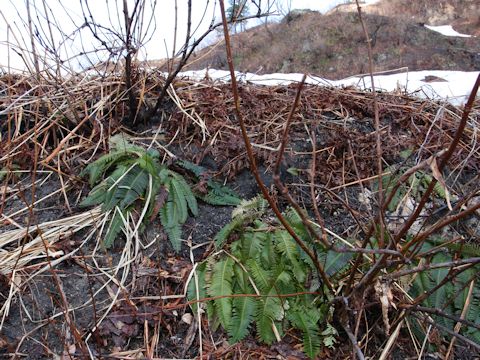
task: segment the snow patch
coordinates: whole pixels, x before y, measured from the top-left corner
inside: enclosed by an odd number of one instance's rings
[[[439,33],[445,36],[456,37],[472,37],[472,35],[464,34],[460,33],[453,29],[454,28],[450,25],[445,25],[437,26],[423,25],[427,28],[431,30]]]
[[[438,100],[445,100],[456,106],[460,106],[466,102],[476,79],[480,72],[446,71],[436,70],[405,72],[394,74],[374,76],[374,83],[376,91],[384,91],[391,92],[395,91],[427,99]],[[238,82],[248,83],[267,86],[287,85],[301,81],[303,73],[292,73],[288,74],[278,73],[259,75],[252,73],[244,73],[236,71],[235,75]],[[353,86],[363,90],[372,90],[370,75],[355,76],[335,81],[319,77],[308,75],[306,80],[307,84],[323,86],[344,87]],[[223,82],[230,82],[230,72],[225,70],[205,69],[204,70],[180,72],[178,76],[198,80],[206,79]]]

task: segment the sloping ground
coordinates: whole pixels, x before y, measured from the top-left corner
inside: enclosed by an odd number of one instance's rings
[[[325,15],[315,12],[289,15],[280,23],[257,27],[232,37],[233,59],[237,70],[257,73],[292,72],[305,72],[331,79],[338,79],[357,74],[368,72],[368,62],[365,38],[357,13],[336,12]],[[406,67],[411,71],[428,69],[443,70],[458,70],[469,71],[478,70],[480,65],[480,42],[475,38],[461,38],[447,37],[425,28],[422,21],[402,16],[392,17],[365,13],[364,18],[372,40],[375,71],[391,70]],[[196,57],[192,59],[188,69],[200,69],[208,67],[219,69],[227,69],[226,58],[223,50],[224,44],[200,50]]]
[[[118,239],[112,249],[103,249],[101,229],[106,217],[94,209],[88,211],[77,206],[87,191],[86,181],[76,176],[84,166],[106,151],[109,136],[117,131],[127,108],[121,78],[69,78],[69,91],[52,84],[35,85],[35,77],[5,76],[0,82],[7,95],[0,98],[4,121],[0,129],[5,145],[0,148],[0,167],[7,175],[2,186],[2,209],[0,235],[0,288],[1,306],[0,354],[37,359],[59,357],[81,359],[88,357],[121,359],[156,358],[212,357],[303,359],[300,334],[289,329],[282,341],[269,346],[262,345],[253,326],[245,340],[236,345],[229,344],[224,332],[215,330],[204,314],[199,320],[186,303],[184,290],[195,266],[213,252],[212,238],[219,228],[229,221],[231,208],[220,208],[201,204],[200,215],[185,226],[183,251],[175,254],[157,220],[153,220],[145,234]],[[302,93],[299,106],[294,116],[281,176],[301,204],[311,210],[312,200],[306,188],[314,182],[326,229],[337,238],[356,239],[362,233],[361,226],[369,219],[373,198],[359,196],[375,189],[375,132],[372,94],[353,90],[307,86]],[[171,90],[169,102],[161,109],[161,114],[132,129],[124,128],[139,145],[150,144],[170,161],[169,153],[203,165],[221,178],[226,177],[242,196],[250,198],[258,191],[249,171],[243,142],[234,112],[233,94],[228,84],[177,80]],[[391,94],[381,94],[379,101],[384,166],[405,165],[406,161],[421,163],[449,145],[462,111],[452,106]],[[295,86],[264,87],[245,84],[240,87],[241,109],[247,123],[247,130],[267,185],[271,185],[271,166],[275,161],[296,90]],[[452,159],[446,180],[452,194],[459,198],[478,190],[479,146],[476,136],[480,108],[477,102],[460,144]],[[371,291],[363,293],[361,303],[352,302],[350,306],[358,306],[358,338],[368,338],[361,348],[375,359],[390,336],[382,329],[380,298]],[[336,313],[331,323],[339,329],[334,351],[326,346],[321,349],[319,358],[350,358],[351,346],[340,324],[342,320]],[[449,239],[479,241],[474,226],[460,221],[448,228]],[[409,333],[404,331],[392,350],[400,358],[419,355],[414,349]],[[151,74],[141,74],[149,91],[144,95],[147,101],[154,97],[164,79]],[[395,288],[391,300],[397,306],[410,304],[405,294]],[[438,199],[427,211],[442,216],[445,210],[445,199]],[[465,358],[473,357],[473,351],[458,340],[455,356],[466,350]],[[436,331],[433,341],[439,348],[447,344]],[[348,280],[339,273],[338,292]],[[390,309],[392,324],[399,312]],[[410,152],[407,160],[400,153]],[[33,209],[28,206],[33,198]]]
[[[474,0],[419,0],[415,1],[403,0],[381,0],[376,3],[361,7],[365,13],[400,18],[430,25],[452,25],[456,29],[471,35],[480,35],[480,5],[478,1]],[[329,13],[344,12],[356,12],[356,5],[339,5]]]

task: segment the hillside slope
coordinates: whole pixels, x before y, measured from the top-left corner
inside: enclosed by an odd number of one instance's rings
[[[395,17],[433,25],[453,25],[458,31],[467,33],[476,36],[480,35],[480,2],[476,0],[418,0],[414,1],[408,0],[382,0],[377,3],[361,7],[365,13],[374,14],[391,17]],[[348,5],[340,5],[333,9],[328,14],[339,12],[349,12],[356,11],[356,4],[350,4]]]
[[[234,60],[237,70],[260,73],[289,72],[308,72],[331,79],[338,79],[368,71],[368,61],[365,38],[357,13],[340,7],[324,15],[313,11],[291,14],[279,23],[260,26],[232,36],[232,44]],[[471,31],[480,28],[467,18],[470,0],[462,2],[462,12],[453,14],[450,5],[436,8],[438,12],[426,12],[428,0],[423,0],[409,7],[405,0],[397,0],[368,6],[364,18],[372,40],[374,55],[375,72],[406,67],[411,71],[427,69],[472,71],[480,69],[480,41],[476,37],[468,38],[447,37],[428,29],[423,26],[429,16],[442,19],[432,23],[436,25],[463,21]],[[227,65],[223,44],[217,46],[203,49],[192,60],[187,69],[199,69],[208,67],[226,70]],[[395,12],[401,16],[389,16]],[[476,7],[475,3],[471,2],[471,6]],[[465,14],[463,18],[458,14]]]

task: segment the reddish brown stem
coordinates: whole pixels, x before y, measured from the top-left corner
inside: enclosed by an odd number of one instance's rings
[[[298,236],[293,229],[280,212],[276,203],[270,195],[259,174],[252,148],[248,135],[243,117],[240,108],[240,101],[233,63],[231,50],[229,33],[226,19],[224,1],[220,0],[220,4],[227,55],[227,60],[231,77],[231,85],[234,98],[235,112],[239,122],[244,142],[252,173],[264,197],[267,201],[280,222],[300,247],[312,260],[318,272],[324,283],[331,293],[333,291],[333,287],[328,277],[318,259],[314,251],[308,248],[302,240]]]
[[[369,35],[364,21],[362,16],[362,12],[358,0],[356,0],[357,9],[359,17],[365,36],[367,42],[367,46],[369,65],[369,69],[371,84],[371,89],[373,97],[376,140],[377,171],[378,177],[378,191],[379,225],[379,236],[378,243],[380,248],[384,248],[384,230],[385,228],[383,198],[383,186],[382,175],[383,171],[382,164],[382,153],[380,127],[379,112],[373,73],[374,73],[373,62],[373,55],[370,36]]]
[[[464,130],[467,124],[468,119],[480,85],[480,74],[479,74],[473,87],[466,105],[465,106],[461,119],[454,138],[451,143],[446,153],[438,166],[439,171],[441,172],[450,159],[459,143]],[[437,182],[436,178],[433,178],[428,188],[422,197],[417,207],[411,216],[407,220],[403,227],[395,237],[395,242],[397,242],[404,237],[416,219],[417,219],[429,198]],[[407,243],[402,250],[403,254],[407,252],[411,244]]]

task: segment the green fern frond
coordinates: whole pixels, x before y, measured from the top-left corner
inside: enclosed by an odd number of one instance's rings
[[[268,202],[260,195],[249,200],[242,200],[238,206],[233,210],[232,214],[232,218],[241,217],[247,218],[254,215],[261,215],[265,212],[268,207]]]
[[[150,154],[145,153],[145,154],[138,158],[135,162],[136,165],[145,170],[152,176],[154,177],[158,177],[160,172],[163,168],[163,166],[158,163],[157,159],[149,155]]]
[[[259,288],[262,294],[268,291],[270,287],[272,274],[268,271],[264,269],[259,265],[255,259],[250,259],[245,262],[251,274],[255,281],[257,288]]]
[[[115,240],[124,227],[124,219],[126,219],[129,212],[125,210],[121,211],[118,207],[113,210],[113,215],[106,232],[103,242],[104,247],[108,249],[112,246]]]
[[[196,269],[196,273],[198,284],[198,299],[197,298],[197,289],[195,279],[195,277],[192,277],[188,285],[187,292],[187,296],[190,301],[195,300],[203,299],[206,297],[206,278],[205,274],[206,272],[207,262],[204,261],[198,265]],[[195,303],[191,305],[191,307],[195,315],[199,304]]]
[[[208,289],[209,296],[216,297],[222,297],[214,300],[215,310],[222,326],[226,329],[231,329],[232,319],[232,298],[227,296],[232,295],[232,279],[234,262],[231,258],[227,258],[220,261],[215,264],[211,275],[211,283]]]
[[[234,219],[229,223],[228,223],[215,235],[214,240],[215,246],[217,249],[221,248],[230,235],[231,234],[236,230],[242,226],[245,220],[241,217],[238,217]]]
[[[115,182],[107,191],[107,195],[104,204],[104,209],[108,210],[118,206],[121,208],[126,208],[138,199],[144,198],[147,189],[149,184],[149,174],[144,170],[136,166],[133,166],[128,173],[122,176],[120,180]],[[110,184],[110,181],[106,182]]]
[[[189,171],[193,173],[197,179],[203,179],[207,178],[208,194],[201,194],[197,193],[196,195],[198,198],[211,205],[228,206],[235,206],[240,204],[241,200],[235,192],[226,186],[221,185],[220,183],[211,179],[208,179],[208,172],[205,168],[201,166],[185,160],[178,160],[176,164]]]
[[[240,240],[241,248],[241,259],[244,263],[249,259],[256,259],[260,253],[265,243],[268,239],[268,234],[264,232],[245,232],[242,236]]]
[[[197,195],[201,200],[208,204],[216,206],[233,206],[238,205],[241,201],[237,196],[233,196],[220,194],[221,195],[211,192],[206,193],[208,194],[202,195]]]
[[[98,185],[105,184],[105,197],[102,206],[102,210],[107,211],[113,209],[116,205],[121,199],[123,194],[118,194],[118,186],[123,178],[126,174],[129,169],[132,170],[132,167],[128,168],[124,164],[119,164],[113,172],[103,181]],[[125,190],[122,190],[121,193],[124,193]]]
[[[123,151],[114,151],[104,155],[92,163],[91,163],[80,172],[80,176],[89,175],[89,183],[92,187],[102,176],[107,170],[118,162],[127,159],[131,156],[129,154]]]
[[[272,326],[276,326],[275,323],[273,314],[282,314],[282,309],[281,304],[279,298],[271,298],[270,300],[264,299],[260,299],[257,307],[257,311],[255,315],[256,329],[258,337],[264,342],[268,344],[272,344],[276,339]]]
[[[187,204],[190,211],[194,216],[198,216],[198,205],[195,197],[190,187],[187,183],[183,177],[178,174],[172,172],[173,179],[171,180],[175,183],[175,187],[179,189],[179,195],[183,196]]]
[[[275,245],[279,252],[283,255],[290,265],[293,273],[296,279],[299,283],[303,283],[306,278],[306,274],[303,267],[299,261],[300,257],[300,253],[299,248],[291,236],[288,232],[283,230],[279,230],[273,234],[273,238],[275,242]]]
[[[119,133],[109,138],[109,145],[111,149],[122,152],[128,153],[131,155],[136,155],[140,157],[146,154],[150,157],[159,158],[159,152],[154,149],[150,149],[146,150],[142,147],[136,145],[131,142],[131,137],[124,133]]]
[[[236,342],[242,340],[248,333],[249,327],[253,319],[254,315],[256,311],[257,303],[256,299],[252,297],[238,297],[233,299],[233,311],[232,322],[229,333],[230,334],[231,342]]]
[[[177,253],[181,248],[181,236],[182,232],[180,223],[176,217],[175,206],[173,202],[169,201],[161,208],[160,213],[160,217],[161,223],[174,249]]]
[[[445,286],[442,286],[429,296],[428,300],[433,308],[442,309],[446,301],[448,300],[447,295],[446,288],[448,284],[445,284]],[[449,268],[440,268],[438,269],[434,269],[428,272],[432,279],[434,284],[438,284],[447,276],[449,272]],[[441,262],[448,261],[448,258],[442,254],[437,254],[433,259],[434,262]]]
[[[183,193],[183,189],[180,185],[176,180],[177,179],[172,178],[169,185],[169,201],[173,206],[173,210],[175,213],[175,217],[178,223],[184,223],[188,217],[188,212],[187,203],[185,198],[185,194]]]
[[[219,311],[230,310],[231,328],[225,327],[232,342],[237,341],[245,337],[248,332],[249,325],[254,320],[257,337],[269,345],[277,339],[277,332],[281,337],[290,320],[303,334],[305,352],[312,358],[318,353],[324,341],[331,347],[335,341],[334,336],[321,334],[320,329],[324,327],[327,320],[329,307],[323,303],[321,297],[303,296],[284,298],[278,295],[298,292],[305,288],[306,278],[315,280],[316,273],[313,266],[303,259],[305,255],[285,230],[278,230],[278,223],[273,224],[260,218],[264,211],[264,199],[258,198],[243,203],[234,210],[232,222],[225,226],[216,237],[217,245],[222,245],[233,231],[239,231],[239,239],[231,243],[228,250],[238,261],[230,270],[233,276],[227,280],[233,294],[252,294],[252,282],[261,296],[253,298],[242,296],[236,297],[230,302],[220,304],[221,308],[214,302],[215,310],[208,312],[216,315],[222,325],[229,320],[220,319]],[[206,277],[207,288],[210,288],[214,277],[221,270],[217,268],[219,260],[212,257],[211,262],[218,262],[210,268],[211,278]],[[303,227],[300,216],[292,211],[289,219],[296,227]],[[298,312],[295,319],[287,315],[296,308]],[[224,256],[220,262],[231,258]],[[322,324],[318,323],[321,316]],[[335,263],[335,257],[330,260]],[[217,278],[216,283],[222,283]],[[304,239],[307,243],[310,238]]]
[[[299,309],[295,309],[288,312],[288,318],[292,323],[294,327],[302,331],[303,335],[303,341],[304,351],[309,357],[313,359],[319,352],[321,348],[321,339],[317,323],[319,318],[318,312],[314,311],[307,311],[303,308]]]
[[[183,160],[178,160],[177,159],[176,164],[189,171],[193,173],[196,177],[200,177],[205,173],[208,171],[203,167],[199,165],[193,163],[189,161]]]
[[[286,211],[285,218],[295,231],[295,232],[300,238],[304,239],[308,242],[312,241],[311,240],[311,237],[305,225],[304,225],[300,216],[293,208],[290,208]]]
[[[274,235],[270,233],[267,233],[268,241],[265,242],[259,257],[260,261],[265,268],[273,269],[274,267],[282,262],[283,258],[280,253],[278,253],[275,247],[274,243],[271,239]]]
[[[244,267],[242,267],[237,263],[236,262],[233,269],[234,273],[234,279],[235,284],[234,288],[235,292],[244,294],[245,293],[250,293],[252,292],[252,288],[249,277],[248,270],[246,271],[245,272]]]
[[[240,204],[241,200],[236,193],[226,186],[224,186],[213,180],[209,180],[207,183],[209,190],[207,194],[200,198],[207,203],[212,205],[227,206],[235,206]]]
[[[247,263],[249,269],[262,295],[266,295],[266,297],[259,299],[259,304],[257,308],[257,312],[255,317],[256,321],[258,334],[261,339],[268,344],[272,343],[276,339],[272,329],[272,322],[283,320],[284,312],[280,298],[275,296],[279,294],[277,290],[284,289],[291,279],[287,272],[280,269],[280,271],[267,271],[259,266],[256,261],[251,259]]]
[[[138,199],[146,197],[146,193],[149,187],[149,183],[151,175],[147,171],[143,170],[133,172],[127,176],[123,180],[120,186],[124,187],[127,191],[121,200],[119,204],[120,208],[125,208],[131,205]]]
[[[175,225],[168,227],[164,228],[171,243],[173,247],[176,252],[179,252],[181,248],[181,244],[182,240],[181,238],[182,232],[181,226],[179,224],[175,224]]]
[[[256,328],[257,334],[262,341],[268,344],[270,344],[277,339],[273,330],[273,326],[276,326],[279,333],[281,333],[281,328],[278,320],[282,320],[284,316],[284,312],[282,306],[280,298],[276,297],[266,297],[258,301],[257,310],[255,316]]]
[[[319,257],[324,263],[324,269],[328,276],[332,276],[336,274],[344,269],[348,266],[350,261],[353,257],[353,253],[341,253],[329,250],[330,251],[320,253]]]
[[[83,207],[87,207],[95,205],[99,205],[105,201],[106,195],[107,185],[104,183],[100,183],[95,187],[91,190],[87,197],[81,202],[80,202],[79,206]]]
[[[102,211],[108,211],[118,207],[122,213],[126,213],[138,202],[144,202],[149,198],[145,219],[150,219],[153,212],[159,210],[154,207],[163,205],[159,212],[161,222],[174,248],[178,251],[181,245],[181,227],[187,220],[189,211],[194,215],[198,215],[198,207],[196,199],[190,187],[182,176],[170,170],[164,165],[160,164],[158,151],[151,149],[146,150],[139,146],[132,144],[126,134],[118,134],[110,138],[110,153],[104,155],[84,169],[80,175],[89,175],[89,179],[92,186],[100,180],[104,174],[111,172],[109,176],[98,184],[82,202],[80,206],[89,206],[102,203]],[[110,231],[108,239],[110,245],[113,241],[113,237],[118,234],[118,217],[113,216],[111,225],[115,231]],[[161,200],[161,204],[157,203],[156,195],[162,187],[168,191],[167,201]],[[144,229],[144,223],[139,229]]]

